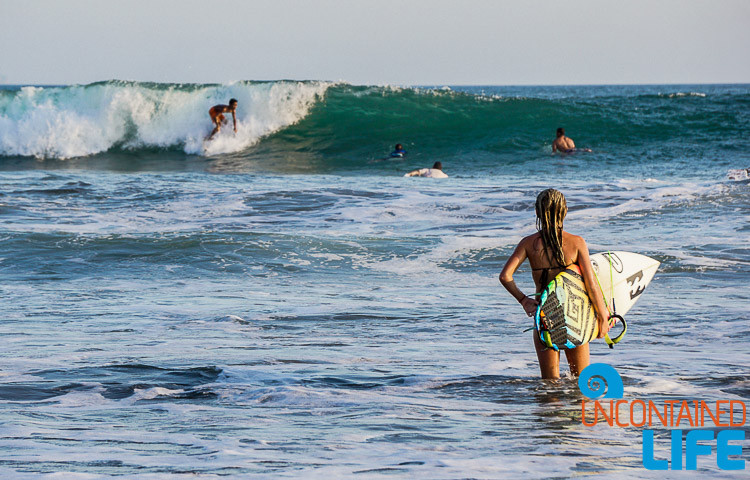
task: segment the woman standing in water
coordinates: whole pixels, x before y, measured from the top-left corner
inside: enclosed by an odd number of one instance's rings
[[[577,264],[581,271],[589,296],[593,301],[599,326],[599,338],[604,337],[610,327],[606,315],[608,311],[601,295],[593,293],[596,282],[590,261],[588,248],[584,239],[563,230],[563,221],[567,213],[566,200],[562,193],[554,189],[547,189],[538,195],[535,206],[538,232],[523,239],[506,263],[500,275],[500,280],[503,285],[522,305],[528,316],[534,316],[538,303],[535,296],[527,296],[518,288],[513,279],[513,274],[528,257],[532,270],[537,296],[557,274],[572,264]],[[535,329],[533,336],[542,378],[547,379],[559,378],[559,352],[546,347],[539,338],[539,334]],[[577,376],[589,363],[589,345],[585,344],[572,349],[565,350],[566,356],[571,372]]]

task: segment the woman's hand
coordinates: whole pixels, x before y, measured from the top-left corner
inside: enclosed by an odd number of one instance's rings
[[[604,317],[602,316],[598,316],[598,328],[599,330],[597,338],[604,338],[608,332],[610,328],[614,325],[615,320],[613,319],[612,323]]]
[[[526,313],[529,317],[533,317],[535,314],[538,306],[538,302],[536,299],[526,296],[528,297],[524,297],[521,303]]]

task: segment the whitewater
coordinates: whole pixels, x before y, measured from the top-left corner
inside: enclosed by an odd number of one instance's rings
[[[534,201],[539,191],[554,186],[568,197],[566,230],[584,237],[592,252],[626,249],[661,261],[659,272],[628,316],[628,336],[611,351],[601,340],[591,345],[592,359],[618,368],[629,400],[748,400],[750,389],[746,283],[750,278],[750,180],[743,170],[750,167],[750,85],[659,85],[545,87],[461,86],[361,86],[319,81],[242,81],[223,85],[157,84],[112,80],[89,85],[0,87],[0,289],[3,300],[0,359],[0,475],[4,478],[581,478],[682,478],[686,472],[649,472],[642,465],[641,429],[581,425],[581,396],[574,378],[541,383],[527,316],[498,283],[498,273],[520,239],[535,232]],[[203,143],[211,129],[208,108],[238,98],[238,133],[224,128],[216,142]],[[550,146],[557,126],[592,153],[552,155]],[[448,179],[403,178],[404,172],[442,161]],[[699,458],[699,475],[715,478],[734,478],[707,456]],[[534,289],[527,264],[515,276],[523,291]],[[667,430],[657,432],[657,457],[668,458]],[[396,142],[409,151],[404,159],[388,158]]]

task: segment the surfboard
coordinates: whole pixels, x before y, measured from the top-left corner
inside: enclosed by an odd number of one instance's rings
[[[543,344],[556,350],[573,348],[587,343],[598,336],[598,325],[592,302],[587,293],[580,269],[575,263],[558,274],[542,291],[539,304],[535,316],[535,326]],[[604,338],[611,347],[623,338],[627,330],[627,325],[622,316],[628,312],[640,297],[654,276],[660,264],[657,260],[636,253],[618,251],[595,254],[590,257],[597,282],[596,290],[602,295],[610,315],[617,315],[622,322],[622,332],[613,339],[608,335]]]

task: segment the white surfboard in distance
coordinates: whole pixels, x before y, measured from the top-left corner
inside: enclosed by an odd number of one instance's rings
[[[606,302],[609,308],[619,315],[625,315],[640,297],[643,292],[654,276],[661,262],[652,258],[636,253],[620,251],[598,253],[590,256],[593,269],[599,281]]]

